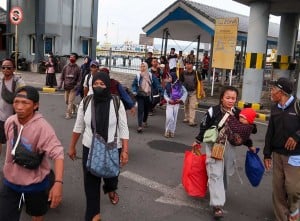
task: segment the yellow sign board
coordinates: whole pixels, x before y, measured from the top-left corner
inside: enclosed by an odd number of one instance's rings
[[[214,44],[213,50],[212,67],[216,68],[229,69],[234,69],[235,51],[236,49],[237,35],[239,20],[238,18],[223,18],[219,19],[216,19],[215,27]]]

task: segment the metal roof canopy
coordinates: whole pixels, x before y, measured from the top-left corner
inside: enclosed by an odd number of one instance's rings
[[[200,34],[200,43],[211,43],[211,38],[214,34],[215,19],[219,18],[234,17],[239,17],[238,40],[246,41],[247,37],[249,17],[202,4],[186,0],[177,0],[142,28],[147,36],[155,38],[163,38],[163,32],[167,29],[169,33],[169,38],[176,40],[191,41],[195,41]],[[267,39],[269,44],[277,45],[277,38],[279,35],[279,29],[280,25],[275,23],[269,23],[268,37]],[[297,2],[300,0],[286,0],[289,2]],[[246,1],[251,2],[246,0],[240,0],[240,2]]]

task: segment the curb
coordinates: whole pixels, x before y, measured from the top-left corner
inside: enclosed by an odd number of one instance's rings
[[[43,87],[35,87],[37,90],[42,92],[49,93],[53,93],[61,91],[62,91],[64,90],[59,90],[55,88]]]

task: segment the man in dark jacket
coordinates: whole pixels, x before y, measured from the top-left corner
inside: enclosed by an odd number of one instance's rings
[[[62,70],[60,86],[57,88],[61,89],[63,84],[64,85],[65,95],[65,101],[67,105],[67,108],[65,118],[67,119],[71,119],[72,117],[72,113],[75,112],[75,106],[74,102],[76,94],[76,90],[80,87],[81,77],[80,78],[81,74],[80,68],[76,63],[78,56],[76,53],[71,53],[69,59],[70,63],[64,66],[63,70]]]
[[[296,100],[292,94],[293,84],[286,78],[279,78],[278,80],[271,83],[271,99],[276,103],[271,109],[271,114],[265,139],[264,156],[264,163],[267,170],[271,168],[273,162],[273,207],[276,220],[281,221],[297,221],[299,217],[300,189],[300,147],[299,143],[300,139],[300,117],[295,110],[295,104]]]

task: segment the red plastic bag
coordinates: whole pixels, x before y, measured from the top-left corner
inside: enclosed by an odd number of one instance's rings
[[[182,181],[183,186],[188,195],[195,197],[205,197],[205,196],[207,189],[207,182],[208,180],[206,168],[206,155],[200,153],[199,149],[197,150],[193,149],[195,150],[189,151],[185,151],[184,162],[183,166]],[[200,149],[200,144],[199,147],[195,147]]]

